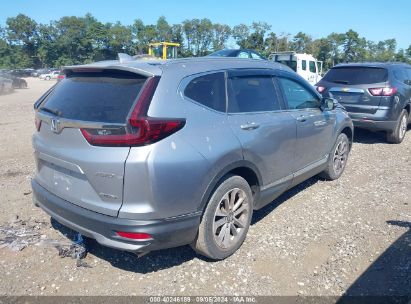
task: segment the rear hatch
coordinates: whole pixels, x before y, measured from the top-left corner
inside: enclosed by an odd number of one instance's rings
[[[35,180],[46,189],[61,198],[81,207],[111,216],[117,216],[122,203],[124,167],[130,148],[127,144],[123,145],[118,144],[116,138],[128,136],[126,129],[128,118],[140,92],[148,77],[128,72],[116,70],[75,70],[68,73],[66,77],[42,100],[37,103],[36,120],[37,131],[33,136],[33,143],[37,165]],[[99,136],[103,138],[110,136],[110,145],[103,147],[98,143],[92,146],[89,142]]]
[[[373,114],[377,111],[381,101],[382,96],[373,96],[369,89],[387,87],[388,73],[387,69],[376,67],[350,66],[345,66],[343,67],[334,67],[326,74],[320,83],[320,86],[324,85],[328,91],[335,98],[343,105],[344,105],[348,112],[357,113],[364,113]]]

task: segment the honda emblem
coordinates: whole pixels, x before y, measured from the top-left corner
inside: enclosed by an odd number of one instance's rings
[[[60,131],[60,121],[57,119],[53,119],[55,118],[51,119],[51,131],[55,133],[59,133]]]

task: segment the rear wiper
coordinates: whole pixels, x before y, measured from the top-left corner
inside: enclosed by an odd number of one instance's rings
[[[53,114],[57,116],[61,116],[62,114],[62,112],[58,110],[54,110],[46,107],[41,107],[40,110]]]
[[[343,80],[333,80],[332,82],[336,83],[345,84],[349,84],[349,81]]]

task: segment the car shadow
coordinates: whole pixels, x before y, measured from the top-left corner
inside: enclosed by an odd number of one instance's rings
[[[388,225],[403,227],[409,229],[402,235],[369,266],[346,291],[343,296],[337,303],[339,304],[352,303],[410,303],[411,299],[411,222],[397,221],[387,221]]]
[[[175,248],[165,249],[151,252],[148,254],[138,258],[135,254],[106,247],[101,245],[92,239],[84,237],[86,247],[88,252],[93,255],[110,263],[112,266],[126,271],[144,274],[170,268],[184,263],[194,259],[199,259],[208,262],[215,262],[215,261],[196,254],[194,250],[188,245]],[[287,191],[265,207],[253,213],[252,225],[257,223],[276,208],[283,203],[295,195],[321,180],[317,177],[313,177]],[[53,228],[57,230],[66,237],[71,240],[75,240],[77,232],[63,225],[51,218],[51,224]]]
[[[385,144],[389,145],[391,144],[387,142],[386,137],[386,133],[383,131],[375,132],[364,129],[355,128],[354,133],[354,140],[353,138],[354,143],[371,144]],[[407,127],[407,132],[406,136],[411,136],[409,132],[411,129],[411,124]]]
[[[310,187],[315,184],[322,179],[318,176],[314,176],[288,190],[282,194],[277,198],[266,206],[259,210],[254,211],[252,220],[251,225],[253,225],[257,223],[283,203],[290,199],[302,191]]]
[[[93,239],[83,237],[88,253],[108,262],[114,267],[127,271],[144,274],[170,268],[184,263],[197,258],[208,262],[211,261],[196,254],[188,245],[179,247],[150,252],[150,253],[139,258],[136,254],[103,246],[98,243]],[[51,224],[53,228],[57,230],[70,240],[75,240],[77,232],[61,224],[52,218],[51,219]]]
[[[373,144],[389,144],[386,140],[386,136],[384,132],[375,132],[363,129],[360,129],[356,128],[354,132],[354,140],[353,138],[354,143]]]

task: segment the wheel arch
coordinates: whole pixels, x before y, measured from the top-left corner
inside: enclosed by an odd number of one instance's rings
[[[344,126],[346,127],[343,127],[339,133],[339,134],[343,133],[343,134],[347,135],[350,145],[350,149],[351,149],[353,142],[353,140],[354,132],[352,128],[348,126]]]
[[[410,120],[411,118],[410,119],[411,114],[410,116],[411,112],[411,103],[407,103],[405,107],[404,108],[407,112],[409,117],[408,120]]]
[[[262,185],[262,178],[260,173],[258,169],[255,165],[248,161],[244,160],[240,160],[235,162],[228,165],[222,169],[217,173],[209,184],[205,192],[202,197],[198,212],[199,211],[204,212],[206,206],[208,202],[215,190],[219,185],[225,178],[226,176],[231,174],[240,176],[245,179],[250,186],[254,197],[258,197],[259,193],[260,186]]]

